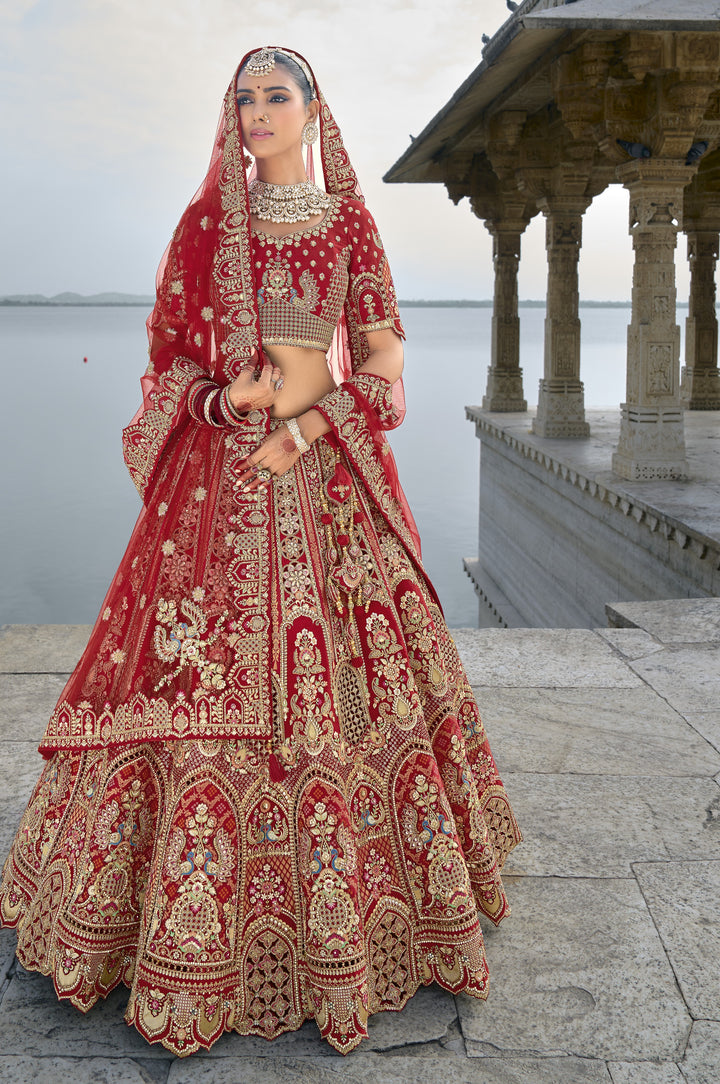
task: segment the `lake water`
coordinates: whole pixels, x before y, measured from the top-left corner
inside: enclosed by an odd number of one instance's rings
[[[145,310],[134,307],[0,307],[0,359],[2,370],[2,421],[0,447],[3,467],[2,514],[0,521],[0,623],[88,623],[94,621],[139,510],[139,499],[121,460],[120,431],[133,415],[140,400],[139,378],[146,365]],[[489,361],[491,309],[407,308],[402,312],[407,334],[405,380],[408,413],[403,426],[391,435],[400,477],[419,526],[425,564],[437,588],[450,626],[475,626],[478,608],[471,585],[462,568],[462,556],[476,556],[479,444],[464,414],[464,404],[481,403]],[[624,397],[627,308],[582,309],[584,377],[587,407],[617,405]],[[542,367],[544,310],[521,309],[521,347],[528,404],[535,404]]]

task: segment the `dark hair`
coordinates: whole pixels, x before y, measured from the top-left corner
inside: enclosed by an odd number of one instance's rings
[[[300,90],[306,107],[315,97],[315,94],[305,74],[299,64],[289,56],[279,51],[275,51],[275,64],[284,68]],[[244,71],[247,66],[247,61],[242,70]],[[248,58],[248,61],[253,58]]]

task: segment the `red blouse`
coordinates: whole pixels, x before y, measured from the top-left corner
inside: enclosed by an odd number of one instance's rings
[[[261,231],[253,231],[252,242],[262,341],[264,345],[281,344],[328,350],[346,298],[350,301],[361,331],[367,332],[391,327],[404,338],[396,297],[386,257],[373,217],[360,201],[336,195],[321,222],[310,228],[294,231],[279,239]]]

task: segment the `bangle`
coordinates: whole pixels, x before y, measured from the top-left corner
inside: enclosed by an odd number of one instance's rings
[[[223,402],[229,413],[236,424],[244,421],[248,412],[253,406],[250,402],[241,404],[245,409],[237,409],[232,403],[229,392],[229,384],[223,389]]]
[[[218,398],[218,409],[226,424],[231,425],[237,424],[229,411],[226,399],[226,388],[223,388]]]
[[[212,416],[213,401],[218,392],[215,392],[207,396],[203,404],[203,411],[204,419],[209,426],[218,427]]]
[[[188,396],[188,406],[190,414],[196,421],[201,422],[204,420],[203,407],[205,401],[215,387],[213,382],[201,378],[193,383],[189,391]]]
[[[290,418],[285,420],[285,424],[289,431],[298,450],[303,453],[309,450],[310,446],[303,437],[298,423],[296,418]]]
[[[236,412],[230,400],[228,386],[225,386],[221,392],[218,401],[219,410],[225,422],[229,425],[235,427],[242,423],[244,418]]]

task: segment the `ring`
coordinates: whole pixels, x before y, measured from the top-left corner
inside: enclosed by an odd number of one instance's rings
[[[257,471],[257,477],[260,481],[265,482],[269,482],[273,476],[271,471],[266,468],[262,468]]]

